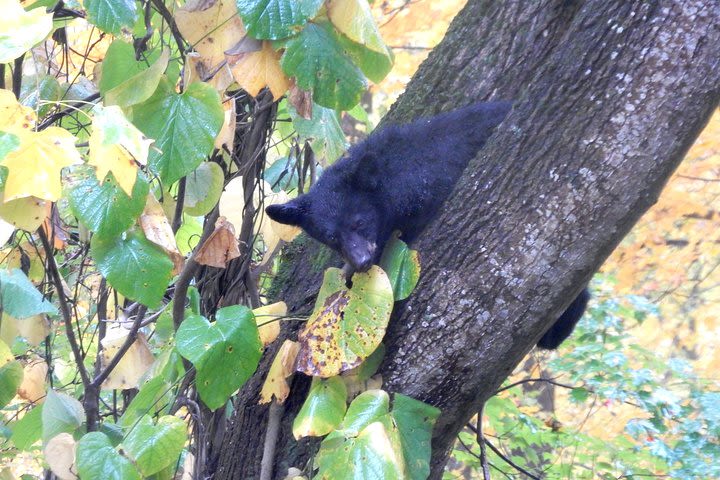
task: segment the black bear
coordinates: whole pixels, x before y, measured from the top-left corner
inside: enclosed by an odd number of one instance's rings
[[[510,101],[477,103],[427,119],[423,119],[404,125],[391,125],[374,132],[364,141],[352,147],[344,157],[328,168],[309,192],[281,205],[269,205],[265,211],[275,221],[300,227],[312,237],[340,253],[353,271],[365,271],[380,260],[384,246],[394,230],[401,231],[403,240],[410,244],[437,214],[467,165],[510,111]],[[583,292],[538,344],[544,348],[556,348],[571,332],[584,310],[587,302],[587,291]]]

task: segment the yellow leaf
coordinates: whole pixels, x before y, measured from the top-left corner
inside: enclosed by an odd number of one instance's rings
[[[162,248],[170,257],[174,263],[173,275],[177,275],[181,271],[184,264],[184,256],[179,252],[173,231],[161,204],[156,199],[154,195],[150,194],[147,198],[146,204],[143,212],[140,217],[139,222],[145,235],[148,240]]]
[[[27,107],[20,105],[14,94],[10,90],[0,89],[0,131],[13,132],[19,130],[30,130],[36,124],[36,115],[32,108]]]
[[[73,480],[78,478],[73,471],[76,471],[75,459],[76,455],[76,443],[72,435],[68,433],[60,433],[48,441],[44,448],[44,458],[54,475],[61,480]]]
[[[378,28],[373,18],[371,10],[367,0],[327,0],[327,6],[328,16],[335,27],[349,38],[355,42],[363,45],[369,49],[387,56],[388,51],[383,41]]]
[[[223,124],[219,133],[215,140],[215,148],[222,150],[224,145],[228,151],[233,151],[236,122],[236,111],[234,98],[224,100],[222,104],[225,116]]]
[[[278,403],[283,403],[288,397],[290,390],[288,379],[294,374],[294,363],[300,347],[299,343],[289,340],[285,341],[276,355],[270,368],[260,394],[259,404],[269,403],[274,396]]]
[[[10,238],[15,230],[15,226],[11,224],[0,218],[0,247],[4,246]],[[2,216],[0,213],[0,217]]]
[[[93,110],[93,130],[89,140],[89,146],[90,150],[88,163],[96,167],[96,176],[100,182],[104,181],[106,174],[111,171],[119,185],[128,196],[132,196],[132,192],[137,176],[138,167],[136,163],[146,164],[150,145],[153,141],[147,138],[133,124],[129,122],[120,108],[116,106],[103,107],[98,105]]]
[[[204,79],[212,75],[209,83],[219,91],[224,91],[232,82],[232,76],[225,63],[225,51],[237,44],[245,36],[245,30],[238,14],[235,0],[188,0],[183,7],[176,11],[175,18],[178,28],[186,40],[191,43],[200,56],[191,60],[195,71]]]
[[[50,203],[33,196],[21,198],[7,202],[0,200],[0,218],[12,226],[14,230],[16,228],[32,232],[38,229],[50,212]]]
[[[280,332],[280,324],[278,319],[287,315],[287,305],[283,302],[276,302],[276,303],[260,307],[253,310],[254,315],[257,323],[261,342],[265,346],[273,342],[278,336]]]
[[[265,86],[269,87],[274,98],[278,99],[287,92],[291,84],[281,69],[279,61],[281,53],[273,50],[270,42],[264,41],[260,51],[244,53],[233,57],[234,61],[229,64],[235,81],[252,96],[256,96]]]
[[[20,397],[34,403],[45,397],[47,388],[46,383],[46,379],[48,371],[48,366],[42,358],[35,356],[24,366],[24,374],[22,382],[17,392]]]
[[[140,380],[147,370],[153,365],[154,359],[144,334],[140,333],[137,338],[102,385],[103,390],[137,388]],[[101,357],[103,368],[108,364],[124,343],[129,331],[119,325],[108,329],[108,334],[102,341],[102,352]]]
[[[18,198],[33,196],[50,201],[57,201],[61,195],[61,178],[60,173],[63,168],[74,164],[81,163],[82,159],[74,144],[76,138],[65,129],[57,127],[50,127],[40,132],[26,132],[16,133],[20,140],[20,145],[17,150],[11,152],[2,160],[2,164],[8,167],[8,174],[5,185],[4,196],[5,203]]]
[[[40,314],[22,319],[17,319],[11,318],[8,320],[14,320],[19,335],[25,338],[30,345],[37,346],[50,334],[50,324],[47,316]]]

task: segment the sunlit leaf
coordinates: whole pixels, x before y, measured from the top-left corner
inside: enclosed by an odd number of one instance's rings
[[[345,382],[338,376],[326,379],[314,378],[313,383],[306,399],[300,411],[293,422],[293,435],[296,440],[310,436],[323,436],[334,430],[341,422],[346,411],[347,393]]]
[[[287,315],[287,305],[283,302],[277,302],[272,304],[266,305],[252,310],[257,323],[261,341],[265,347],[274,341],[280,333],[280,318]]]
[[[351,40],[366,47],[367,48],[383,55],[387,54],[387,48],[384,43],[380,34],[378,27],[373,18],[369,3],[365,0],[327,0],[327,6],[328,16],[331,21],[340,32],[344,34]]]
[[[29,359],[23,369],[23,380],[17,391],[18,396],[30,402],[36,402],[45,397],[47,388],[46,381],[48,370],[48,364],[41,358],[34,356]]]
[[[48,13],[45,8],[36,8],[26,12],[17,0],[0,0],[0,11],[4,12],[0,18],[0,64],[10,62],[21,55],[46,38],[53,28],[52,13]]]

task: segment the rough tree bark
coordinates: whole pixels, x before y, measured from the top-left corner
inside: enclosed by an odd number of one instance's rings
[[[720,100],[720,10],[716,0],[655,1],[635,0],[541,0],[537,2],[470,0],[388,115],[386,122],[401,122],[489,98],[514,99],[514,109],[467,171],[442,213],[415,246],[421,253],[422,277],[412,297],[395,311],[385,340],[389,349],[382,370],[385,389],[414,397],[443,409],[434,433],[431,478],[440,478],[455,435],[520,361],[657,196]],[[257,394],[276,346],[242,391],[225,437],[212,447],[216,479],[254,478],[258,475],[267,409],[257,405]],[[292,246],[273,295],[286,301],[293,312],[304,314],[310,309],[324,268],[338,259],[309,240]],[[288,466],[305,467],[316,443],[292,440],[288,426],[303,400],[308,380],[297,376],[287,405],[277,451],[275,477],[282,478]],[[287,324],[282,335],[293,336],[298,326]]]

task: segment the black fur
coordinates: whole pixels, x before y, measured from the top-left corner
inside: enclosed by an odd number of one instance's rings
[[[343,158],[327,169],[310,191],[283,205],[273,205],[266,208],[267,215],[277,222],[300,226],[312,237],[340,253],[353,271],[365,271],[379,261],[385,244],[394,230],[402,231],[402,239],[409,243],[413,241],[437,214],[470,160],[474,157],[511,109],[511,102],[499,101],[475,104],[405,125],[388,126],[373,133],[369,138],[353,147]]]

